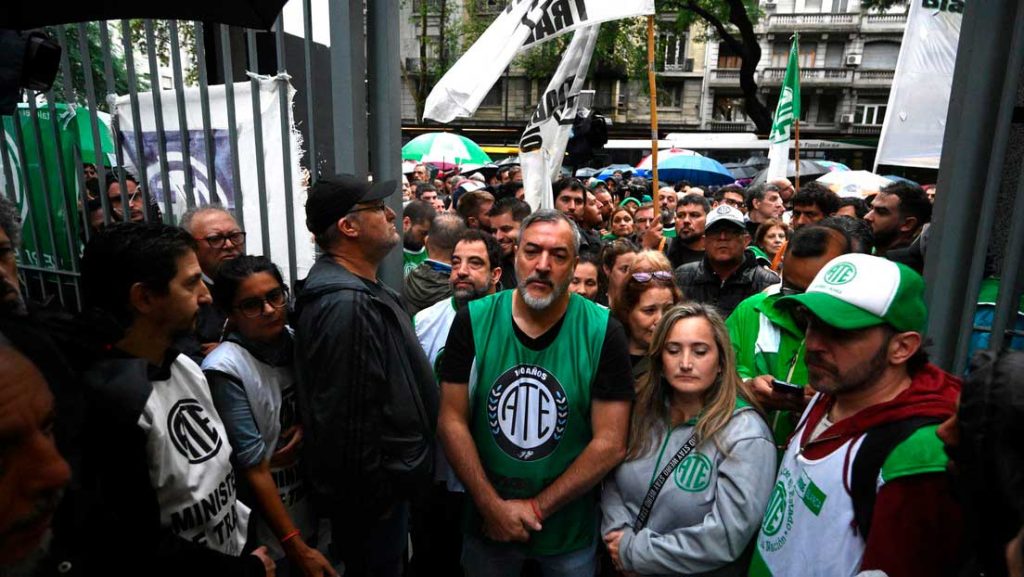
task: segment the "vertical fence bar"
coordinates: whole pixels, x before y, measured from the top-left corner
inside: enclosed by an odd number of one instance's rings
[[[314,42],[312,28],[311,0],[303,0],[304,51],[307,111],[307,145],[309,152],[308,168],[310,176],[310,184],[316,183],[319,178],[319,170],[316,146],[314,110],[314,84],[313,71],[314,65],[312,47]]]
[[[98,122],[98,118],[95,113],[97,109],[93,74],[90,53],[87,38],[87,25],[80,22],[77,26],[79,48],[85,83],[87,102],[90,113],[89,118],[94,150],[94,158],[100,191],[99,195],[104,213],[104,223],[108,225],[111,221],[111,209],[109,199],[104,188],[106,180],[106,167],[102,160],[102,148]]]
[[[366,68],[365,46],[366,40],[363,12],[363,2],[359,0],[328,0],[330,9],[331,61],[330,69],[332,101],[335,167],[336,172],[353,174],[364,178],[368,172],[368,133],[366,113],[366,87],[364,82],[354,80],[365,78]]]
[[[231,158],[231,164],[235,213],[239,226],[245,231],[244,206],[241,185],[237,131],[234,86],[234,75],[231,48],[231,39],[228,25],[221,25],[220,29],[223,71],[225,88],[225,96],[227,112],[229,142]]]
[[[87,242],[91,237],[91,232],[89,224],[88,207],[88,191],[86,187],[86,181],[82,170],[83,166],[79,143],[75,141],[72,146],[73,156],[73,165],[75,172],[75,182],[78,187],[78,200],[83,208],[81,217],[84,235]],[[61,68],[63,77],[64,101],[70,104],[76,102],[76,98],[73,88],[73,77],[68,54],[68,43],[64,26],[57,26],[58,41],[62,48],[61,61]]]
[[[157,143],[159,154],[160,176],[164,194],[164,203],[165,209],[164,220],[171,223],[175,222],[172,203],[172,196],[175,192],[171,190],[169,175],[168,158],[162,108],[160,80],[157,62],[155,35],[152,20],[146,20],[144,24],[150,75],[150,85],[153,101]]]
[[[39,120],[35,91],[27,90],[27,95],[31,125],[33,131],[35,150],[38,156],[39,170],[42,186],[43,207],[45,212],[47,239],[54,258],[53,264],[41,263],[41,268],[58,270],[61,268],[58,256],[58,245],[52,219],[54,214],[49,192],[53,190],[41,132],[41,124]],[[57,294],[62,306],[64,306],[63,291],[59,290],[60,284],[60,277],[55,274],[54,278],[57,282]],[[52,117],[51,122],[56,121]],[[45,273],[42,274],[45,280]]]
[[[0,157],[2,157],[5,182],[7,184],[5,194],[8,199],[17,206],[17,187],[14,180],[14,169],[12,164],[12,160],[8,144],[8,134],[3,128],[2,121],[0,121]],[[19,120],[16,114],[11,117],[13,132],[13,124]],[[19,180],[24,187],[24,181]]]
[[[290,119],[291,111],[288,100],[289,83],[285,75],[286,71],[283,23],[283,17],[279,15],[276,24],[275,40],[279,91],[279,110],[281,126],[282,152],[285,201],[285,212],[287,224],[287,249],[289,276],[293,284],[297,278],[296,247],[296,233],[294,223],[293,187],[291,159],[291,126]]]
[[[136,158],[136,170],[138,171],[139,185],[142,190],[142,197],[145,208],[144,217],[146,222],[150,222],[150,208],[155,201],[150,195],[148,173],[144,153],[143,133],[138,93],[138,81],[134,58],[134,49],[130,24],[128,20],[121,20],[122,41],[128,78],[128,86],[132,119]]]
[[[58,117],[52,89],[46,96],[48,109],[51,119],[52,136],[55,144],[55,149],[63,208],[65,215],[64,224],[71,272],[77,274],[79,269],[78,262],[78,241],[76,237],[73,224],[79,213],[71,199],[76,195],[68,189],[68,175],[66,171],[64,154],[62,148],[62,137],[57,121]],[[80,311],[82,307],[80,291],[77,280],[73,283],[76,302],[76,310]],[[87,205],[83,205],[82,212],[87,213]],[[62,292],[64,285],[61,281]]]
[[[106,101],[110,107],[111,121],[111,135],[115,148],[117,167],[116,173],[118,180],[122,206],[122,218],[125,222],[129,222],[131,217],[130,202],[126,205],[124,200],[129,199],[123,160],[123,152],[120,142],[116,137],[117,129],[117,123],[115,111],[113,105],[116,94],[111,55],[109,34],[106,21],[99,23],[101,44],[101,48],[103,53],[106,89]]]
[[[170,19],[169,24],[172,71],[181,144],[182,165],[184,177],[186,207],[191,208],[197,204],[194,189],[189,134],[185,104],[183,79],[180,50],[180,39],[178,31],[177,21]]]
[[[256,168],[258,188],[260,203],[260,215],[263,251],[263,255],[270,259],[271,253],[269,226],[267,210],[268,206],[264,160],[264,150],[261,113],[260,92],[259,81],[255,78],[250,78],[252,102],[254,131],[256,151]],[[254,31],[246,30],[249,66],[252,72],[258,71],[258,57]]]
[[[22,199],[26,206],[29,217],[26,221],[31,223],[32,237],[35,245],[36,267],[43,268],[44,258],[38,224],[35,213],[31,185],[29,179],[28,160],[21,122],[21,114],[17,110],[12,118],[15,136],[15,144],[21,159],[21,168],[23,188],[24,193]],[[45,275],[39,274],[40,296],[45,300],[47,295]]]
[[[208,87],[208,78],[205,59],[204,30],[201,22],[197,21],[194,24],[194,38],[197,61],[202,123],[205,149],[205,158],[207,170],[207,188],[210,196],[209,200],[211,204],[222,204],[226,207],[227,203],[221,203],[217,192],[217,179],[214,143],[211,127],[211,120]]]

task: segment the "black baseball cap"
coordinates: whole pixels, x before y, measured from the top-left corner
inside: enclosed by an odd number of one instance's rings
[[[348,173],[328,178],[319,179],[309,190],[306,203],[306,222],[308,230],[314,234],[320,234],[329,226],[339,220],[357,204],[385,198],[394,193],[398,188],[398,182],[394,180],[372,183]]]

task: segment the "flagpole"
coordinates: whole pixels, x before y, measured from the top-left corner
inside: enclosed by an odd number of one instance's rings
[[[800,191],[800,134],[799,130],[800,122],[799,114],[794,114],[794,120],[795,172],[794,194]],[[798,83],[800,76],[800,69],[799,58],[796,59],[795,73]],[[798,52],[799,50],[799,33],[794,33]],[[802,111],[802,105],[798,110]]]
[[[660,189],[658,171],[658,126],[656,80],[655,69],[655,15],[649,15],[647,23],[648,39],[648,73],[650,97],[652,151],[651,155],[652,167],[652,176],[653,202],[656,210],[660,215]]]

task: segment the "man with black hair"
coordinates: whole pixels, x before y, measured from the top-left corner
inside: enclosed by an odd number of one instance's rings
[[[500,291],[500,280],[504,273],[500,265],[501,247],[491,234],[475,229],[464,231],[453,251],[450,281],[453,296],[415,314],[414,324],[417,337],[437,376],[449,333],[457,311],[471,302]],[[464,505],[464,490],[441,453],[439,457],[432,490],[414,503],[412,540],[413,548],[412,570],[418,575],[460,575],[462,509]]]
[[[747,207],[746,200],[746,196],[742,187],[735,185],[726,185],[717,189],[714,193],[712,208],[715,208],[724,204],[735,208],[745,214]]]
[[[863,220],[844,216],[835,215],[824,219],[818,222],[817,225],[834,229],[842,233],[848,237],[850,241],[850,248],[849,252],[867,254],[871,254],[874,243],[874,236],[870,224]]]
[[[747,211],[747,231],[753,237],[761,224],[767,220],[774,218],[781,218],[784,211],[783,202],[776,186],[772,184],[763,184],[753,186],[748,189],[745,203]]]
[[[430,203],[420,200],[413,200],[406,205],[403,210],[403,277],[407,275],[428,257],[424,242],[427,233],[436,215],[436,211]]]
[[[923,259],[918,255],[914,260],[908,249],[921,232],[926,224],[930,222],[932,213],[932,205],[924,191],[919,187],[901,182],[896,182],[882,188],[871,204],[871,210],[863,219],[871,224],[875,239],[875,254],[906,264],[916,269],[923,268]]]
[[[839,208],[839,196],[822,184],[817,182],[811,182],[801,186],[800,190],[792,197],[792,215],[790,223],[794,230],[806,225],[815,223],[827,217],[835,214]]]
[[[704,256],[705,243],[704,238],[706,216],[710,210],[710,202],[701,194],[687,193],[678,201],[676,211],[676,237],[672,239],[667,254],[674,269],[688,263],[700,261]]]
[[[585,203],[585,189],[576,178],[569,177],[564,177],[553,184],[554,208],[565,214],[572,220],[577,223],[581,222],[583,208]]]
[[[182,229],[157,223],[119,223],[92,238],[85,248],[80,271],[83,296],[97,345],[105,351],[83,374],[88,411],[82,434],[84,485],[92,488],[97,505],[84,523],[86,568],[111,574],[133,574],[141,568],[156,575],[210,574],[237,575],[273,575],[274,565],[264,546],[244,556],[249,509],[236,499],[236,481],[225,429],[215,409],[205,377],[196,363],[172,347],[175,338],[194,329],[199,305],[211,302],[195,252],[195,241]],[[118,535],[118,555],[109,555],[109,536]]]
[[[410,315],[414,315],[421,310],[449,297],[451,293],[450,285],[448,281],[451,271],[451,254],[458,240],[467,229],[465,222],[457,213],[442,213],[434,218],[424,240],[428,257],[425,261],[412,270],[404,279],[402,293]]]
[[[805,405],[805,396],[773,390],[772,381],[776,379],[801,387],[807,385],[807,372],[803,348],[804,330],[794,319],[790,310],[775,305],[785,295],[802,293],[825,264],[833,258],[850,252],[850,241],[842,231],[812,224],[795,232],[787,246],[786,263],[781,282],[743,300],[729,316],[726,321],[737,363],[737,370],[764,409],[769,411],[769,424],[774,432],[776,441],[781,447],[787,442]]]
[[[742,300],[780,281],[778,275],[765,267],[759,265],[754,254],[745,250],[749,240],[746,230],[744,217],[739,210],[727,204],[721,204],[708,215],[704,234],[705,252],[703,259],[683,265],[674,270],[676,283],[688,299],[713,305],[726,317]]]
[[[857,219],[862,219],[866,216],[870,209],[864,199],[853,197],[841,197],[839,207],[835,216],[845,216]]]
[[[346,576],[399,576],[406,544],[410,496],[431,483],[434,458],[434,431],[438,406],[437,389],[430,366],[419,345],[408,314],[398,294],[378,280],[380,262],[400,241],[394,222],[396,216],[384,200],[398,189],[394,181],[369,184],[365,178],[343,175],[320,179],[310,190],[306,204],[306,222],[323,254],[317,259],[295,301],[295,362],[307,468],[314,504],[321,518],[332,518],[332,547],[336,559],[344,562]]]
[[[488,214],[493,228],[495,237],[501,248],[501,256],[500,265],[503,272],[501,276],[501,286],[502,290],[515,288],[517,282],[514,267],[515,252],[517,248],[521,223],[531,212],[530,206],[524,201],[514,198],[502,198],[494,204]]]
[[[112,219],[121,223],[125,220],[124,213],[126,204],[129,212],[128,220],[132,222],[144,222],[146,209],[138,182],[133,174],[124,171],[125,190],[121,189],[118,171],[109,169],[106,173],[106,190],[110,205]]]
[[[936,433],[937,425],[954,414],[961,380],[928,363],[922,347],[927,318],[923,278],[906,266],[865,254],[846,254],[828,261],[803,293],[780,298],[778,307],[792,306],[794,318],[805,327],[804,347],[809,385],[818,393],[811,399],[781,461],[776,484],[757,537],[749,576],[886,575],[890,577],[956,576],[962,536],[961,511],[950,493],[946,470],[948,460]]]

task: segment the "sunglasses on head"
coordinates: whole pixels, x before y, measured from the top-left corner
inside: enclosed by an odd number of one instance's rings
[[[668,271],[654,271],[652,272],[641,272],[633,273],[631,276],[634,280],[640,283],[647,283],[656,280],[666,282],[671,282],[673,279],[672,273]]]

